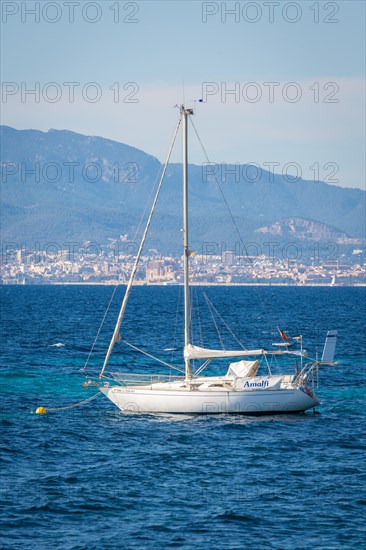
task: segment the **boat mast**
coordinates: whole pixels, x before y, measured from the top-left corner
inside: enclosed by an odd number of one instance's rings
[[[188,133],[187,129],[188,123],[188,116],[194,113],[192,109],[186,109],[184,105],[181,105],[180,111],[181,110],[183,140],[183,259],[184,281],[184,318],[185,322],[184,335],[184,343],[185,347],[189,345],[190,337],[190,306],[189,283],[189,256],[190,254],[188,242]],[[191,377],[190,361],[189,358],[185,358],[185,373],[187,379]]]

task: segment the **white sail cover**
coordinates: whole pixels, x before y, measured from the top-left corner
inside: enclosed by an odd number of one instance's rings
[[[210,358],[233,357],[240,357],[261,355],[265,353],[265,350],[261,349],[251,350],[216,350],[208,349],[196,346],[190,344],[184,347],[184,359],[201,359]]]
[[[227,378],[233,376],[242,378],[247,377],[252,377],[256,375],[258,368],[259,364],[258,360],[253,361],[249,361],[241,360],[241,361],[230,363],[229,368],[225,376]]]

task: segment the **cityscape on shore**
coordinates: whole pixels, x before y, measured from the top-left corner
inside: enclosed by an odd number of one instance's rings
[[[208,254],[190,253],[190,277],[192,285],[278,285],[311,286],[362,286],[366,284],[366,263],[364,250],[360,248],[352,248],[348,254],[340,254],[339,257],[321,261],[316,255],[308,258],[284,258],[263,254],[254,256],[240,255],[231,250],[223,250],[221,254],[216,253]],[[135,247],[126,245],[123,251],[118,251],[107,246],[94,248],[90,245],[76,251],[67,248],[61,248],[52,243],[47,247],[29,250],[12,246],[3,247],[0,275],[0,285],[15,284],[21,285],[36,284],[127,284],[133,265],[136,252]],[[176,285],[183,284],[183,257],[163,256],[154,249],[150,249],[147,254],[142,256],[136,275],[136,284],[145,285]]]

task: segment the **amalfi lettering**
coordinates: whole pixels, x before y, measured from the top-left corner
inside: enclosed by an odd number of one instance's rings
[[[269,381],[267,380],[263,380],[259,382],[252,382],[246,381],[244,384],[244,388],[265,388],[269,386]]]

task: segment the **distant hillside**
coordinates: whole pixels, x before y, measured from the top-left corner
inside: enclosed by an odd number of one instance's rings
[[[342,242],[351,238],[345,233],[326,224],[307,219],[296,217],[290,217],[274,223],[268,227],[263,227],[256,230],[257,233],[273,235],[298,240],[323,241]]]
[[[51,130],[47,132],[32,130],[17,130],[3,125],[0,129],[2,143],[1,154],[2,173],[1,190],[2,222],[2,241],[9,242],[43,243],[54,241],[58,243],[92,241],[100,243],[125,235],[133,239],[161,166],[157,159],[133,147],[103,138],[86,136],[68,131]],[[365,193],[358,189],[342,188],[319,182],[300,180],[292,184],[280,175],[273,175],[263,170],[259,181],[249,182],[254,167],[246,166],[236,181],[233,175],[221,181],[221,186],[245,241],[268,239],[268,235],[284,238],[328,240],[342,237],[365,238]],[[204,242],[227,243],[228,249],[238,238],[213,177],[200,166],[189,165],[190,191],[190,226],[192,247],[199,250]],[[156,248],[165,253],[180,251],[181,203],[181,165],[173,164],[168,168],[166,181],[152,226],[151,236],[147,246]]]

